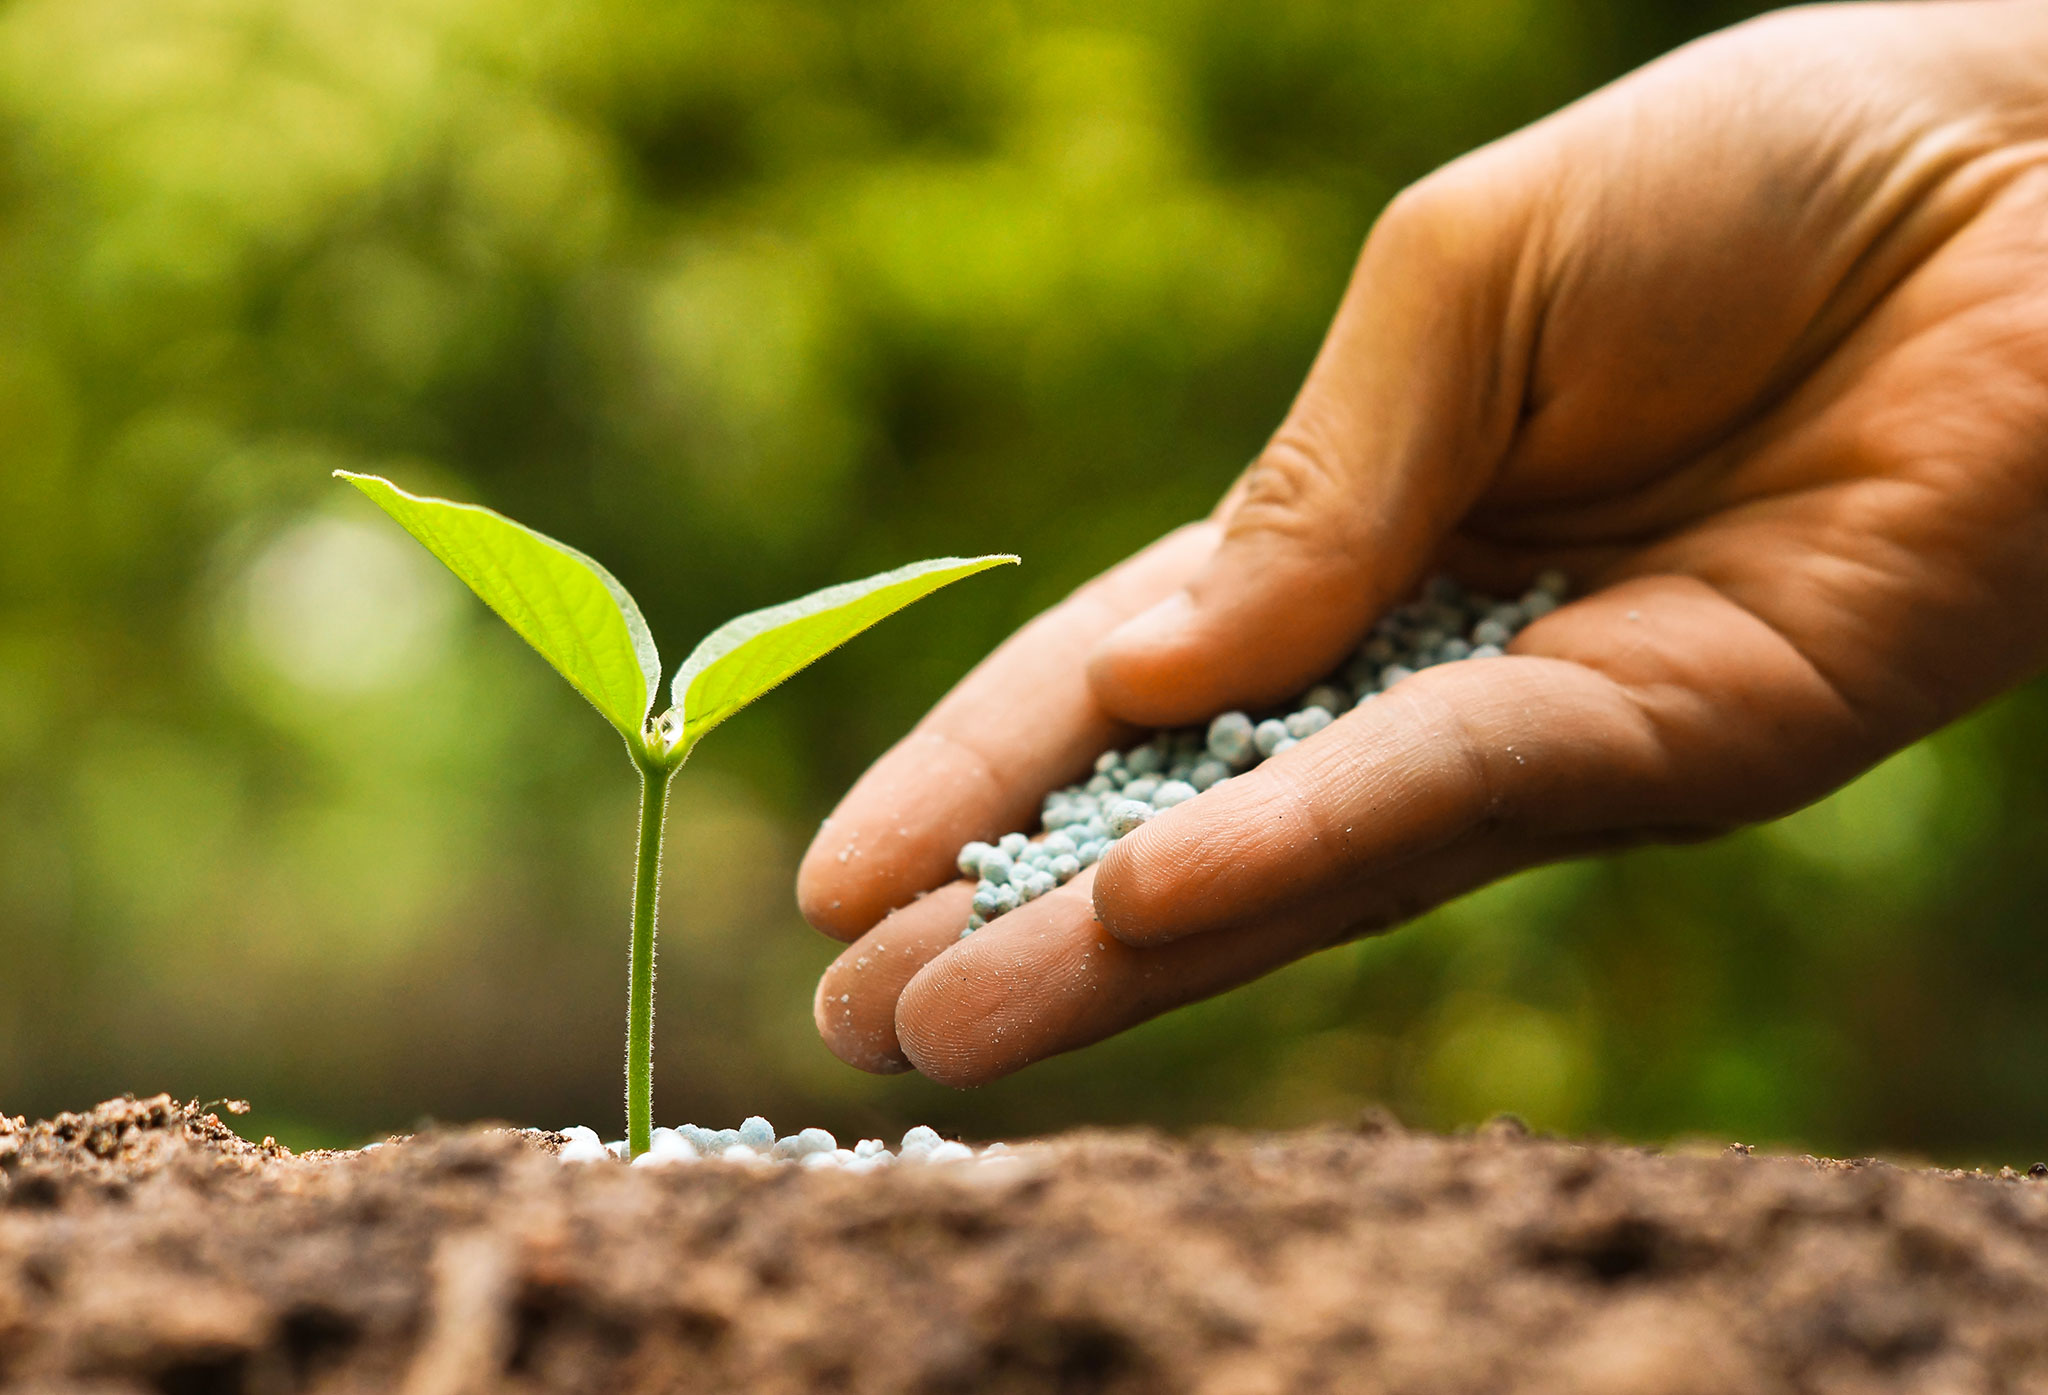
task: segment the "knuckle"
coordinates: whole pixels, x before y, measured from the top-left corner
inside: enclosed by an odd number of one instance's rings
[[[1310,887],[1328,887],[1352,873],[1363,857],[1358,842],[1351,834],[1356,821],[1347,813],[1345,800],[1333,796],[1330,768],[1322,761],[1276,762],[1272,771],[1274,786],[1272,805],[1263,821],[1270,841],[1269,854],[1289,868],[1289,880]]]
[[[1502,753],[1494,736],[1480,732],[1468,707],[1427,684],[1417,684],[1412,700],[1417,704],[1425,729],[1440,733],[1438,773],[1451,793],[1449,808],[1454,812],[1445,831],[1448,839],[1479,831],[1512,826],[1514,813],[1509,798],[1514,786],[1498,763]]]
[[[1242,511],[1269,514],[1279,519],[1296,520],[1304,516],[1339,484],[1342,474],[1333,452],[1310,432],[1284,427],[1248,471],[1240,505]]]
[[[1348,497],[1346,470],[1337,451],[1321,439],[1313,427],[1291,422],[1279,432],[1246,473],[1227,526],[1228,533],[1240,537],[1250,533],[1270,535],[1311,556],[1351,551],[1359,544],[1356,509]]]
[[[1542,170],[1554,163],[1551,140],[1534,129],[1462,157],[1401,191],[1389,202],[1369,234],[1363,256],[1398,271],[1403,278],[1442,286],[1448,295],[1461,286],[1487,283],[1514,264],[1513,253],[1548,197]]]
[[[1474,223],[1480,212],[1469,182],[1454,164],[1402,190],[1388,204],[1373,228],[1368,244],[1390,244],[1404,260],[1419,257],[1448,259],[1462,232]]]

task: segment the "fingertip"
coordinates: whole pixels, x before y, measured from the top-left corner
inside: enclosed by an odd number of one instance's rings
[[[960,881],[932,893],[888,917],[839,955],[821,976],[814,998],[814,1021],[828,1049],[845,1063],[876,1074],[900,1074],[913,1068],[900,1043],[896,1027],[897,1002],[906,985],[935,958],[957,942],[969,915],[972,887]]]
[[[1087,661],[1089,682],[1103,708],[1129,721],[1151,724],[1170,724],[1174,719],[1164,715],[1175,707],[1175,698],[1191,678],[1199,677],[1200,657],[1190,650],[1191,631],[1197,619],[1193,597],[1184,587],[1122,624],[1097,643]]]
[[[1232,707],[1267,705],[1297,692],[1339,664],[1357,642],[1377,591],[1354,558],[1306,558],[1273,548],[1263,536],[1233,540],[1188,584],[1100,639],[1088,657],[1088,678],[1097,704],[1117,718],[1143,726],[1172,727],[1204,722]]]
[[[917,1036],[912,1028],[913,1035],[902,1037],[904,1053],[916,1072],[935,1083],[962,1090],[977,1088],[1011,1072],[1007,1069],[992,1069],[971,1050],[955,1048],[945,1040]],[[899,1037],[907,1029],[899,1022]]]
[[[997,1044],[983,1033],[988,1014],[963,1007],[976,999],[971,950],[963,945],[957,952],[940,955],[916,974],[897,1000],[893,1025],[901,1053],[918,1073],[937,1083],[964,1090],[988,1083],[1017,1068],[997,1061],[992,1048]]]
[[[1093,891],[1095,916],[1114,940],[1133,949],[1152,950],[1225,932],[1302,893],[1348,856],[1349,830],[1327,825],[1315,815],[1319,805],[1341,799],[1351,769],[1358,722],[1348,715],[1304,742],[1167,810],[1112,845],[1097,864]]]
[[[852,1004],[836,962],[820,979],[813,1002],[814,1023],[827,1049],[841,1062],[873,1074],[900,1074],[914,1069],[897,1044],[891,1013],[879,1026]]]
[[[1189,583],[1209,568],[1224,537],[1224,527],[1211,519],[1177,529],[1161,546],[1162,558],[1169,559],[1181,583],[1098,639],[1089,651],[1086,666],[1090,689],[1099,706],[1122,721],[1144,725],[1173,725],[1184,719],[1180,710],[1187,706],[1187,684],[1206,680],[1209,666],[1200,650],[1201,611]]]
[[[1063,887],[1004,916],[938,955],[910,980],[897,1000],[894,1025],[902,1051],[922,1075],[953,1088],[970,1088],[992,1082],[1072,1045],[1078,1023],[1107,1007],[1086,985],[1099,983],[1107,962],[1124,952],[1095,926],[1090,891],[1091,869]]]
[[[1172,831],[1160,828],[1163,819],[1151,822],[1112,845],[1097,865],[1092,899],[1096,917],[1115,939],[1136,949],[1167,944],[1188,934],[1191,928],[1175,908],[1180,871],[1168,866],[1158,854]]]
[[[799,865],[796,886],[796,897],[799,910],[809,924],[829,937],[845,942],[853,941],[880,918],[880,912],[869,904],[870,897],[858,878],[849,875],[847,867],[858,845],[837,832],[831,819],[825,820]]]

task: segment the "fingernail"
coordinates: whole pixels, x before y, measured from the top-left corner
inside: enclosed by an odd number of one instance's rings
[[[1152,650],[1174,648],[1184,641],[1195,611],[1192,595],[1185,589],[1181,589],[1122,624],[1105,639],[1105,648],[1126,653],[1136,650]]]

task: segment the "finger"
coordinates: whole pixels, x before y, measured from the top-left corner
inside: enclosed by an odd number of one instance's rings
[[[889,915],[851,945],[824,971],[814,998],[814,1019],[825,1044],[839,1059],[858,1068],[880,1074],[902,1073],[913,1068],[900,1048],[895,1025],[895,1007],[902,990],[926,964],[959,941],[970,912],[974,884],[962,881],[945,886]]]
[[[1096,908],[1114,934],[1147,945],[1245,922],[1270,898],[1296,894],[1488,828],[1514,835],[1637,829],[1711,831],[1789,811],[2015,681],[2040,663],[2044,585],[2043,432],[2048,406],[2038,378],[2013,362],[2012,343],[2042,338],[2042,293],[2011,278],[2011,249],[2038,250],[2046,195],[2031,190],[1947,247],[1873,315],[1832,364],[1789,397],[1712,478],[1723,495],[1703,518],[1612,561],[1605,588],[1524,630],[1507,659],[1432,667],[1361,707],[1290,753],[1161,816],[1112,848],[1097,872]],[[1999,643],[1985,643],[1986,616],[1997,616]]]
[[[1085,656],[1099,638],[1182,583],[1215,548],[1216,529],[1203,523],[1178,530],[1098,578],[1023,627],[971,673],[860,779],[822,826],[801,864],[798,881],[799,908],[814,927],[849,941],[916,895],[957,877],[955,858],[965,842],[1028,826],[1045,791],[1067,781],[1129,732],[1096,702],[1084,675]]]
[[[1255,923],[1270,905],[1321,896],[1482,834],[1516,844],[1644,829],[1709,831],[1782,812],[1846,777],[1874,754],[1857,716],[1812,665],[1777,632],[1696,579],[1663,575],[1624,582],[1554,613],[1523,632],[1510,656],[1424,669],[1287,752],[1164,813],[1114,845],[1097,869],[1094,906],[1109,932],[1132,946],[1155,946]]]
[[[1175,1006],[1221,991],[1344,938],[1388,927],[1510,871],[1635,840],[1650,831],[1682,834],[1746,818],[1793,786],[1772,742],[1834,740],[1853,727],[1825,683],[1774,633],[1698,582],[1662,576],[1625,583],[1523,632],[1530,655],[1428,669],[1286,753],[1163,814],[1128,837],[1093,871],[942,950],[903,987],[894,1010],[899,1049],[921,1072],[951,1085],[982,1084],[1038,1059],[1101,1039]],[[1717,702],[1698,700],[1725,668],[1748,676],[1724,679]],[[1738,734],[1716,746],[1703,737],[1727,725]]]
[[[1442,540],[1480,495],[1512,439],[1521,405],[1533,321],[1516,274],[1526,213],[1516,155],[1488,152],[1443,172],[1396,200],[1375,228],[1316,363],[1283,425],[1220,508],[1224,536],[1213,558],[1174,592],[1103,639],[1089,661],[1095,688],[1106,709],[1133,722],[1165,726],[1198,721],[1228,707],[1276,702],[1336,667],[1374,619],[1415,583]]]
[[[1321,948],[1398,924],[1476,885],[1543,861],[1592,850],[1590,843],[1487,840],[1436,852],[1382,876],[1362,876],[1307,900],[1269,906],[1230,934],[1200,937],[1157,947],[1133,947],[1108,934],[1089,904],[1091,872],[954,943],[911,979],[895,1005],[896,1030],[904,1057],[930,1079],[961,1088],[987,1083],[1046,1057],[1094,1043],[1175,1007],[1217,994]]]

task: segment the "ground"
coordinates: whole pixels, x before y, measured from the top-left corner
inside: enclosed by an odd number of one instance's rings
[[[242,1140],[214,1116],[159,1096],[38,1123],[0,1119],[0,1386],[54,1392],[600,1392],[1074,1393],[1481,1392],[1634,1393],[2048,1392],[2048,1177],[1951,1173],[1726,1152],[1673,1154],[1534,1138],[1506,1122],[1457,1138],[1408,1132],[1377,1116],[1345,1129],[1180,1141],[1138,1132],[1080,1133],[1021,1148],[1015,1160],[849,1174],[707,1163],[654,1170],[556,1161],[557,1135],[484,1130],[417,1138],[368,1153],[293,1154]]]

